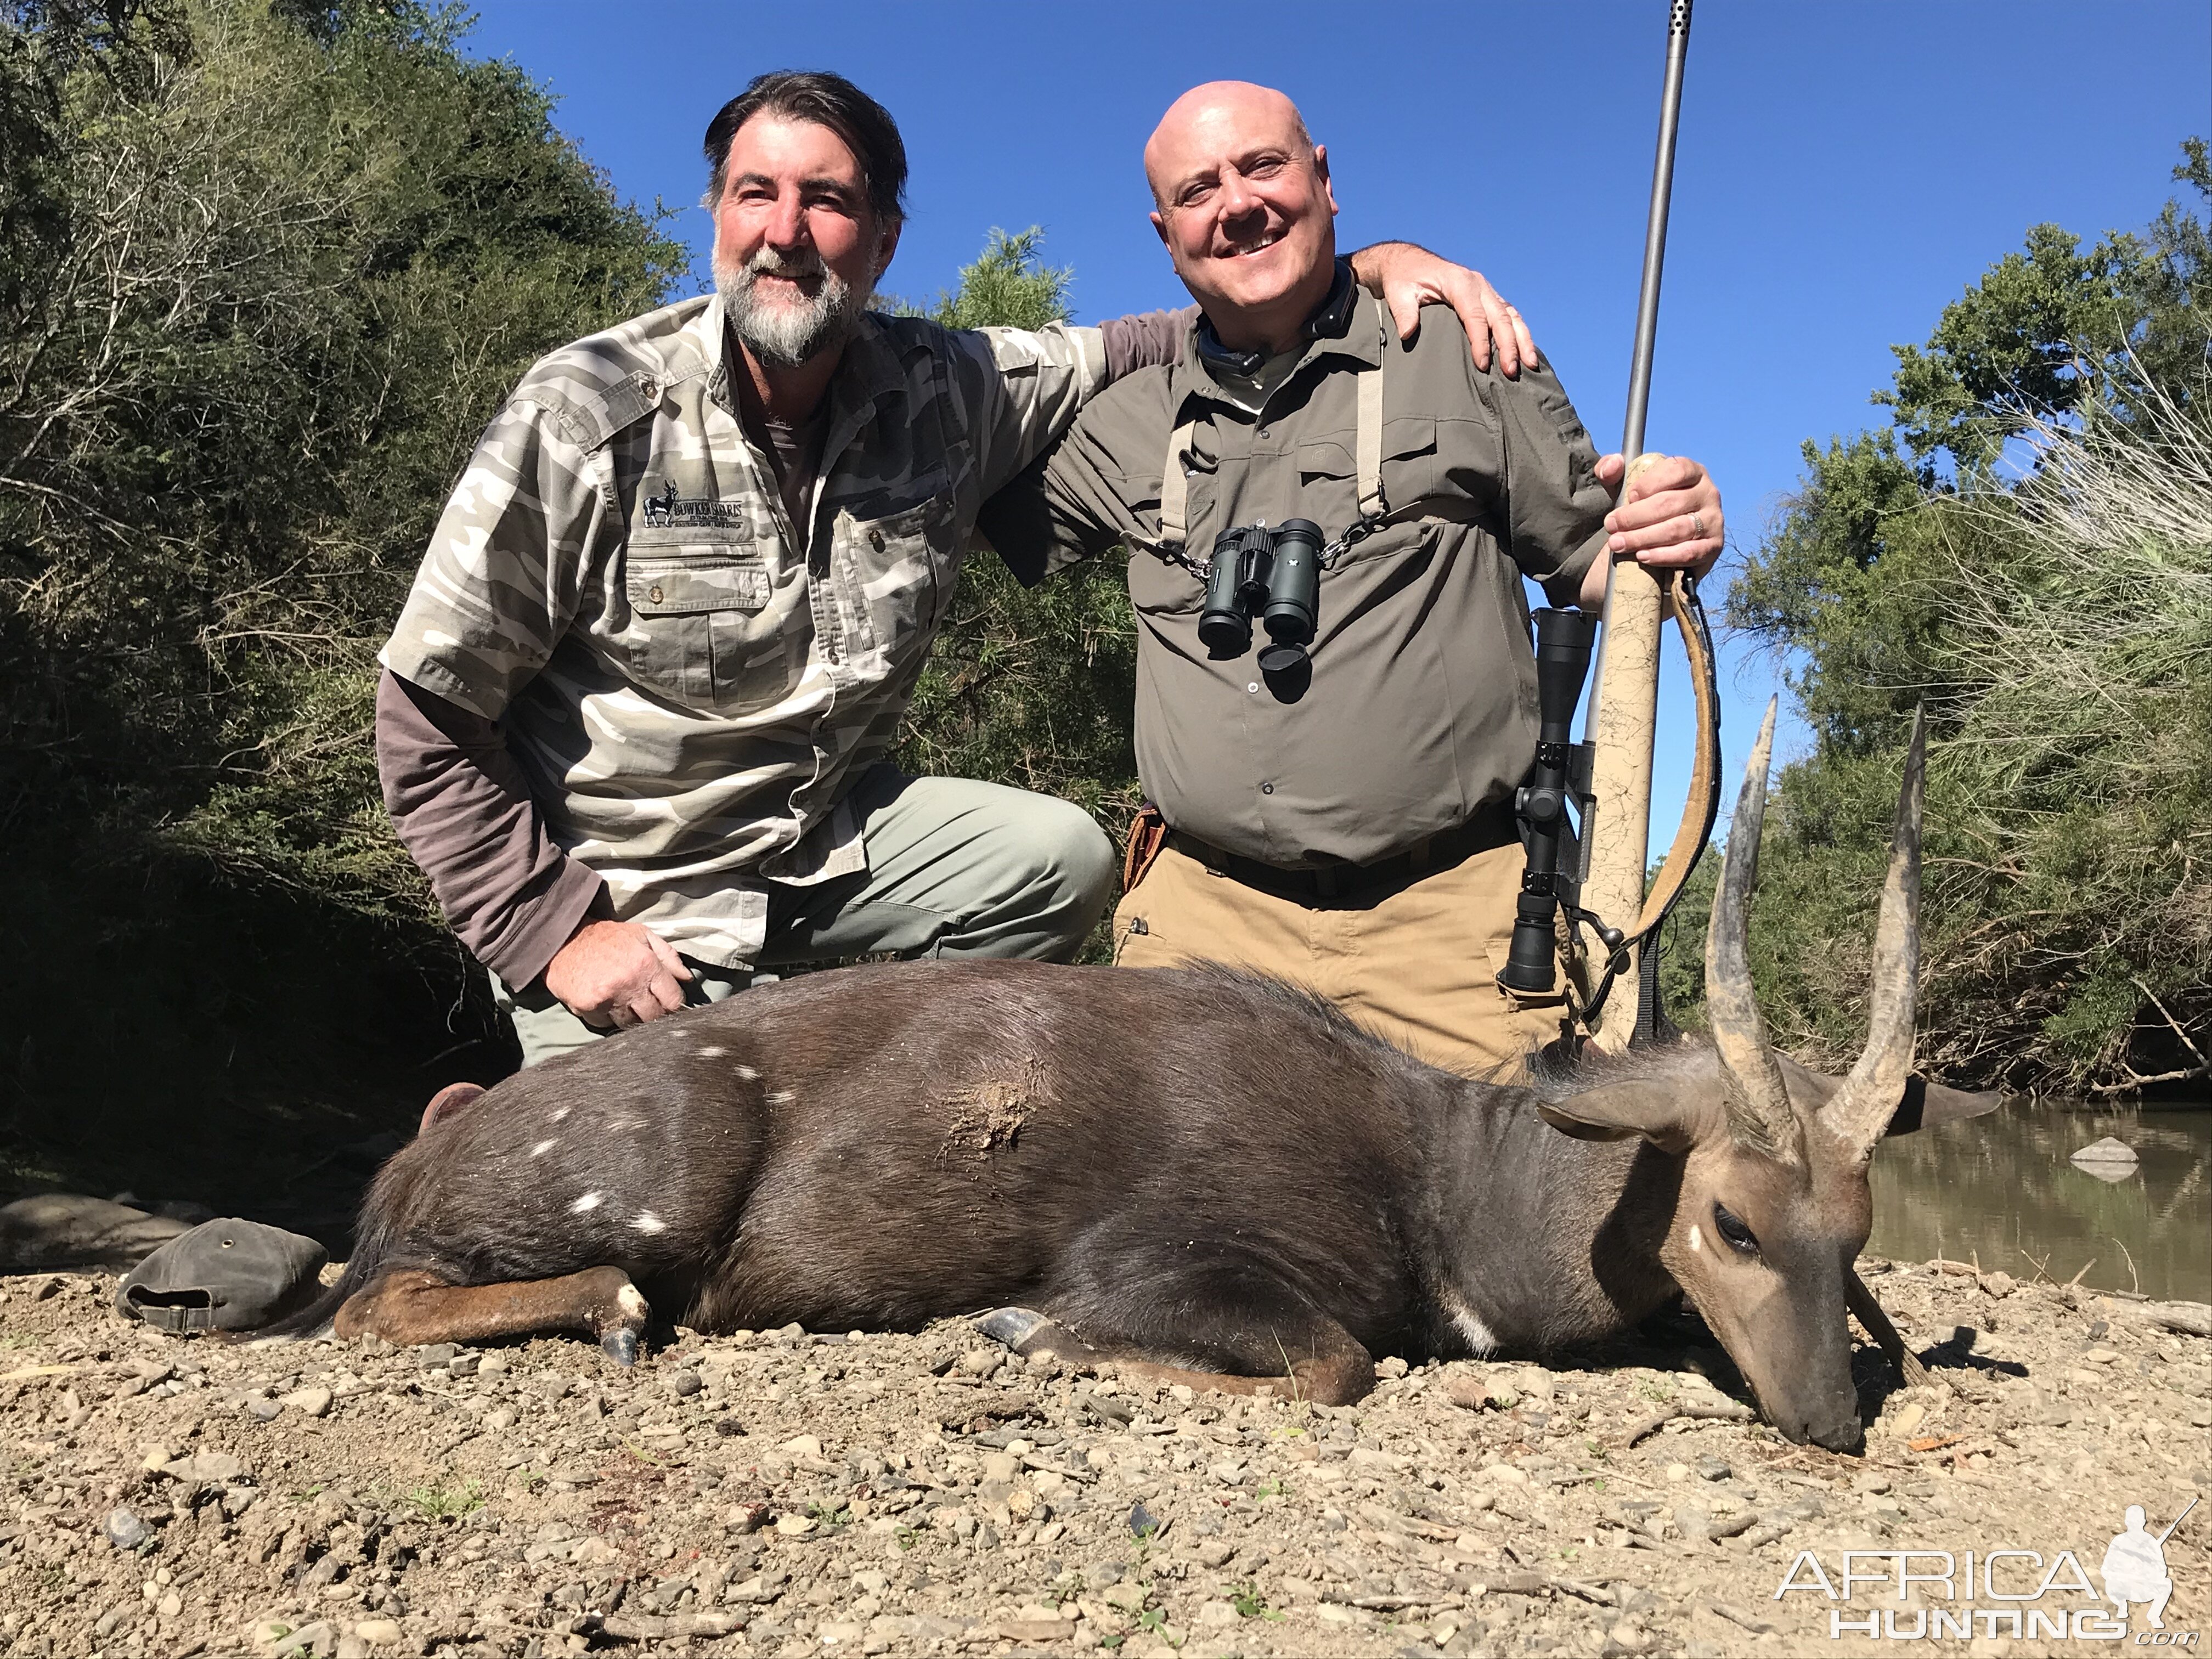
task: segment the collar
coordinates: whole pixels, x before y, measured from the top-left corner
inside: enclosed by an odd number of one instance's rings
[[[876,314],[867,311],[858,319],[830,385],[827,404],[834,426],[843,427],[849,418],[854,428],[879,397],[901,386],[904,380],[903,365]],[[694,343],[711,368],[707,387],[712,398],[734,418],[738,411],[730,377],[731,337],[728,331],[723,296],[716,291],[694,325]]]
[[[1302,356],[1282,386],[1290,386],[1318,361],[1331,356],[1350,360],[1348,366],[1367,369],[1381,364],[1388,317],[1380,302],[1352,280],[1348,258],[1338,260],[1338,277],[1328,301],[1305,325],[1308,339]],[[1212,331],[1202,317],[1186,336],[1182,353],[1170,370],[1170,405],[1175,422],[1181,422],[1187,404],[1194,398],[1227,406],[1235,406],[1209,371],[1201,338],[1212,339]],[[1334,333],[1315,332],[1327,319],[1339,318]]]
[[[1327,298],[1304,324],[1300,339],[1304,343],[1342,337],[1352,314],[1357,289],[1348,257],[1335,259],[1334,280]],[[1239,351],[1223,346],[1211,321],[1201,315],[1195,330],[1198,355],[1203,362],[1246,378],[1255,376],[1268,359],[1268,354],[1258,350]]]

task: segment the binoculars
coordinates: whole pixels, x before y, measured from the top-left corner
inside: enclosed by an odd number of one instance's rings
[[[1323,532],[1313,521],[1292,518],[1271,532],[1264,523],[1224,530],[1215,540],[1198,633],[1200,641],[1216,659],[1240,656],[1250,647],[1254,613],[1259,613],[1272,642],[1258,656],[1261,669],[1272,673],[1290,671],[1304,662],[1315,634]]]

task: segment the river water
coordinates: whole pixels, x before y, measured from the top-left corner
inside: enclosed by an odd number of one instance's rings
[[[2082,1285],[2166,1298],[2212,1301],[2212,1107],[2144,1110],[2045,1099],[2014,1101],[1997,1113],[1884,1141],[1871,1169],[1875,1217],[1869,1254],[1907,1261],[1945,1256],[2027,1279],[2040,1271],[2063,1283],[2087,1266]],[[2069,1161],[2073,1152],[2107,1136],[2124,1142],[2138,1154],[2135,1166],[2101,1166],[2110,1182]]]

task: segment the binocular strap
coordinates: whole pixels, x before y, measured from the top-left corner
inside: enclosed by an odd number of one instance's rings
[[[1376,523],[1387,514],[1382,474],[1384,372],[1389,345],[1388,327],[1380,322],[1381,307],[1376,306],[1383,348],[1376,364],[1358,370],[1355,465],[1360,518],[1363,523]],[[1159,508],[1159,550],[1172,550],[1172,560],[1196,569],[1182,551],[1188,542],[1188,469],[1190,445],[1199,422],[1192,419],[1176,427],[1170,435],[1164,466]]]

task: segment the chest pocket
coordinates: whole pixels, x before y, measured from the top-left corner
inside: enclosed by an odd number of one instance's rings
[[[919,658],[948,611],[963,556],[953,500],[948,488],[914,505],[884,512],[880,502],[856,502],[847,507],[847,541],[861,588],[861,611],[873,634],[874,641],[894,662]]]
[[[632,672],[642,685],[686,705],[734,713],[769,706],[788,693],[803,658],[803,642],[795,661],[764,562],[743,545],[701,544],[695,541],[680,552],[653,545],[634,546],[626,556],[625,591],[633,617],[628,641]]]
[[[1382,477],[1384,501],[1393,512],[1402,511],[1439,492],[1444,482],[1439,461],[1437,421],[1431,416],[1388,418],[1382,425]],[[1295,453],[1303,502],[1323,503],[1331,516],[1322,522],[1332,537],[1358,517],[1358,487],[1353,434],[1301,442]]]

